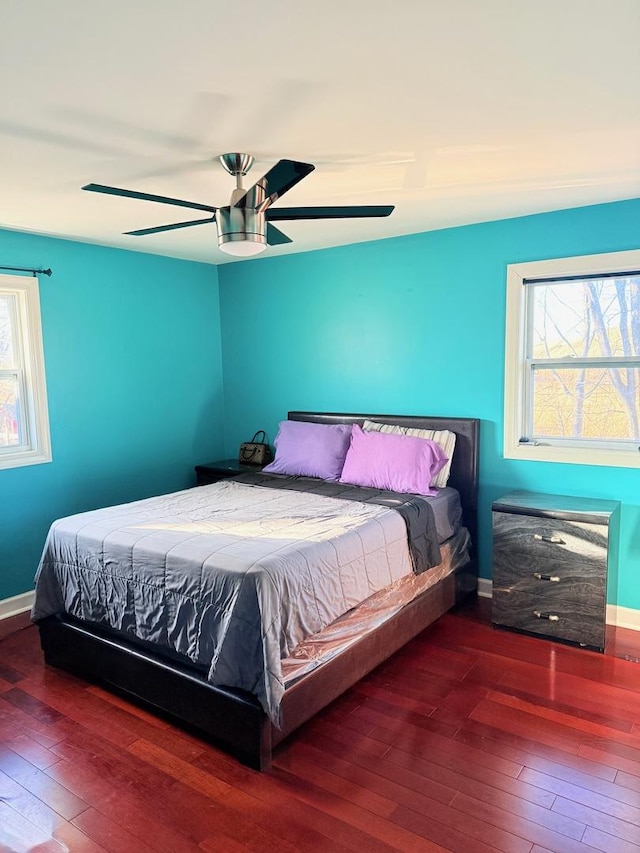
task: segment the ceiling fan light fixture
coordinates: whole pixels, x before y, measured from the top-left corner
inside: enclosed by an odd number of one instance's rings
[[[221,251],[237,257],[249,257],[261,253],[267,247],[265,214],[248,208],[227,206],[219,208],[216,214],[216,220],[218,231],[218,246]]]
[[[256,234],[220,234],[218,240],[218,246],[221,251],[227,254],[238,257],[248,257],[257,255],[266,250],[267,246],[266,237]]]

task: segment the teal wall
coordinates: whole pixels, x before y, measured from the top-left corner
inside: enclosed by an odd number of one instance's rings
[[[52,267],[52,278],[41,277],[40,292],[53,458],[51,463],[0,471],[0,600],[33,588],[33,577],[50,523],[59,516],[184,488],[193,484],[193,465],[219,456],[223,451],[223,411],[218,275],[215,267],[136,253],[0,230],[0,264]]]
[[[496,497],[514,488],[621,499],[623,503],[619,575],[609,601],[640,610],[640,494],[638,470],[512,461],[502,459],[502,427],[506,264],[515,262],[638,248],[640,244],[640,199],[275,258],[263,258],[215,267],[8,231],[0,231],[0,264],[53,267],[54,275],[40,284],[53,454],[53,463],[0,471],[0,599],[29,590],[50,522],[63,515],[186,487],[193,482],[193,464],[237,452],[237,445],[262,427],[274,438],[278,423],[290,409],[387,412],[480,417],[482,421],[481,462],[481,575],[490,577],[490,503]]]
[[[640,610],[640,475],[639,470],[504,460],[502,454],[505,299],[506,264],[517,262],[640,248],[640,199],[468,226],[309,253],[230,264],[219,268],[225,407],[226,450],[229,455],[258,428],[267,429],[272,440],[279,421],[292,409],[470,416],[481,418],[480,517],[481,575],[490,578],[490,506],[493,499],[514,488],[617,499],[623,502],[619,574],[610,594],[610,603]]]

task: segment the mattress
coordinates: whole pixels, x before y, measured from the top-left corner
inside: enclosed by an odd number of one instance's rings
[[[354,486],[333,480],[323,480],[307,477],[269,474],[257,471],[240,475],[234,478],[235,482],[272,488],[320,494],[350,500],[369,502],[397,509],[403,513],[409,527],[411,520],[411,512],[405,512],[405,508],[413,503],[428,506],[430,518],[426,520],[428,535],[435,546],[447,540],[461,527],[462,513],[459,491],[449,487],[439,489],[437,495],[433,496],[402,494],[386,490]],[[439,555],[435,549],[427,555],[428,568],[439,562]],[[418,573],[423,569],[416,566]]]
[[[339,618],[326,628],[300,643],[290,656],[282,661],[282,672],[286,688],[290,687],[301,678],[342,652],[387,621],[413,600],[469,561],[470,537],[466,528],[461,527],[445,542],[440,546],[441,562],[429,571],[419,575],[413,574],[400,578]]]
[[[36,578],[36,598],[32,614],[35,620],[59,613],[104,625],[174,651],[207,670],[210,683],[247,690],[257,696],[272,721],[277,725],[284,686],[281,663],[305,638],[314,635],[367,598],[405,576],[414,574],[405,520],[398,512],[385,506],[287,489],[261,488],[233,481],[225,482],[60,519],[51,527]]]
[[[437,496],[426,498],[433,513],[438,542],[440,545],[449,540],[460,529],[462,521],[462,510],[459,492],[452,488],[446,487],[439,490]]]

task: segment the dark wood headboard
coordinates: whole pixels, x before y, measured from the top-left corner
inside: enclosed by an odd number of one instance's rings
[[[291,411],[287,414],[289,420],[329,424],[346,423],[356,423],[360,425],[366,420],[370,420],[413,428],[436,430],[450,430],[456,434],[456,443],[448,485],[456,489],[460,493],[464,522],[471,535],[474,546],[477,542],[478,472],[479,430],[480,420],[472,418],[454,418],[372,414],[334,413]]]

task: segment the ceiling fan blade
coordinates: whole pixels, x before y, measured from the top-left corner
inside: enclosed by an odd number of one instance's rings
[[[83,190],[149,201],[173,205],[187,208],[215,213],[218,208],[211,206],[172,198],[158,195],[112,187],[98,184],[91,183],[82,187]]]
[[[208,218],[177,223],[161,226],[146,228],[123,233],[130,236],[143,236],[151,234],[169,231],[197,225],[211,223],[215,222],[215,216]]]
[[[98,153],[112,157],[121,157],[124,149],[112,145],[99,143],[89,140],[78,139],[69,134],[57,131],[52,131],[41,128],[4,121],[0,121],[0,135],[8,136],[48,145],[55,145],[67,148]]]
[[[264,210],[316,168],[311,164],[283,159],[277,163],[239,199],[235,202],[234,207],[255,207]]]
[[[185,159],[182,163],[155,160],[155,166],[153,159],[148,157],[139,159],[133,166],[124,179],[134,181],[151,178],[179,175],[191,172],[206,170],[212,171],[214,167],[213,160],[209,158],[204,159]],[[121,169],[119,178],[123,178],[123,169]]]
[[[188,109],[175,114],[175,119],[171,124],[180,129],[176,132],[168,131],[123,120],[114,115],[106,115],[93,111],[70,108],[60,108],[56,110],[56,115],[63,120],[64,126],[75,125],[82,129],[90,128],[93,132],[98,131],[101,138],[114,138],[162,148],[175,152],[180,151],[194,154],[199,151],[214,150],[217,146],[210,146],[204,134],[207,125],[215,123],[219,126],[223,123],[224,113],[228,111],[232,98],[226,95],[203,91],[194,96]],[[131,147],[129,143],[127,153],[131,153]]]
[[[269,222],[267,222],[266,231],[266,237],[268,245],[276,245],[290,243],[294,241]]]
[[[364,206],[334,206],[271,208],[266,211],[266,219],[270,221],[297,220],[324,219],[349,218],[376,217],[387,217],[394,211],[394,205],[366,205]]]

